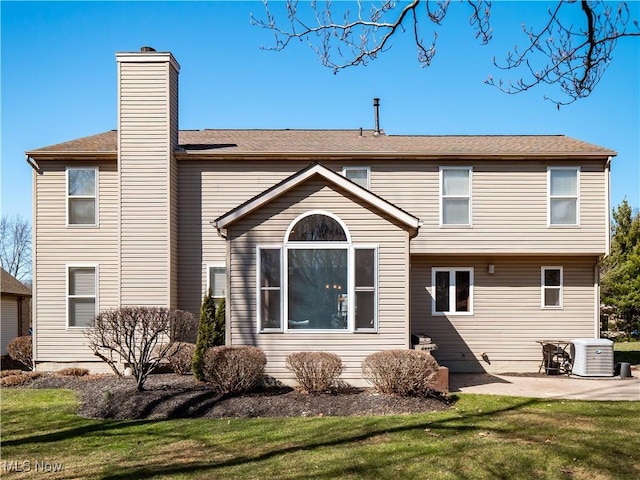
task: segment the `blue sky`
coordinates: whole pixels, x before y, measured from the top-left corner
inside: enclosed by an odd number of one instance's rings
[[[136,51],[145,44],[174,54],[180,64],[180,129],[228,128],[372,128],[373,122],[372,97],[381,97],[381,127],[391,134],[563,134],[618,151],[612,170],[612,206],[619,204],[626,195],[633,208],[640,207],[640,40],[620,41],[614,55],[614,60],[592,96],[559,110],[542,96],[555,91],[536,89],[520,95],[506,95],[482,82],[489,75],[500,76],[491,63],[494,56],[500,59],[516,44],[525,45],[520,23],[542,25],[549,3],[539,2],[494,2],[491,21],[495,36],[488,46],[479,46],[468,23],[469,12],[465,4],[453,3],[439,35],[438,52],[430,68],[419,68],[409,34],[395,39],[392,48],[368,66],[333,73],[320,65],[314,53],[303,43],[296,42],[280,54],[259,49],[272,43],[272,33],[250,25],[249,15],[263,16],[263,3],[240,2],[1,2],[1,68],[2,212],[31,218],[31,170],[24,160],[24,151],[116,128],[116,51]],[[632,17],[639,18],[640,2],[630,2]],[[518,75],[508,74],[504,79],[516,79]]]

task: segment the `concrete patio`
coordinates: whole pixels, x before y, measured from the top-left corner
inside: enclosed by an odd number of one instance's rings
[[[640,371],[632,370],[632,377],[623,378],[617,377],[582,377],[561,375],[547,376],[520,376],[498,375],[483,373],[473,374],[451,373],[449,381],[450,393],[469,393],[544,398],[583,400],[625,401],[640,401]]]

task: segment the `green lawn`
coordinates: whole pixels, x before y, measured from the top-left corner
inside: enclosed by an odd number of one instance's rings
[[[33,478],[37,467],[50,470],[42,478],[148,479],[152,478],[261,479],[339,478],[412,479],[532,479],[640,479],[640,402],[588,402],[463,395],[451,410],[437,413],[381,417],[204,420],[136,421],[108,421],[84,419],[74,414],[78,404],[74,393],[64,390],[3,389],[2,394],[2,478]],[[27,461],[30,472],[14,473],[16,466],[25,467]],[[63,472],[51,472],[61,467]]]
[[[640,365],[640,341],[631,341],[627,342],[614,342],[614,362],[627,362],[633,365]]]

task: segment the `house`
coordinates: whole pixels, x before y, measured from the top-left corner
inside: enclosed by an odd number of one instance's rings
[[[2,268],[0,268],[0,278],[1,282],[0,291],[0,316],[1,320],[0,345],[0,355],[4,356],[8,354],[7,347],[10,341],[19,336],[28,335],[30,322],[31,289],[19,281],[13,276]]]
[[[598,264],[609,249],[609,168],[614,151],[561,135],[457,136],[400,136],[374,130],[178,130],[178,63],[171,53],[144,48],[140,52],[116,53],[118,76],[117,130],[29,151],[26,159],[33,168],[34,208],[35,362],[40,371],[75,365],[103,368],[86,346],[85,326],[99,310],[126,305],[168,306],[197,313],[207,288],[227,300],[227,345],[257,345],[268,354],[267,373],[288,382],[292,377],[285,367],[285,356],[295,351],[320,350],[338,353],[345,363],[344,381],[362,384],[360,365],[365,356],[379,350],[412,348],[411,334],[424,334],[438,344],[433,356],[453,371],[534,372],[542,357],[536,339],[598,337]]]

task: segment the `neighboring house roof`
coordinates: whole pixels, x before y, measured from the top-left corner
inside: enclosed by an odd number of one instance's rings
[[[32,294],[31,289],[19,281],[5,270],[0,267],[1,273],[1,294],[10,294],[24,296],[31,296]]]
[[[516,157],[521,158],[542,157],[593,156],[602,158],[615,155],[615,151],[561,135],[388,135],[383,132],[378,136],[371,130],[218,130],[207,129],[203,130],[185,130],[179,132],[179,149],[177,153],[185,157],[202,156],[209,158],[235,156],[296,156],[345,155],[429,157]],[[102,133],[30,151],[27,155],[40,159],[62,154],[106,157],[117,155],[117,130]]]
[[[419,219],[344,177],[327,168],[319,163],[313,163],[304,169],[296,173],[221,216],[213,222],[217,228],[224,229],[234,222],[318,174],[329,182],[342,188],[363,201],[384,212],[409,227],[417,230],[420,225]]]

